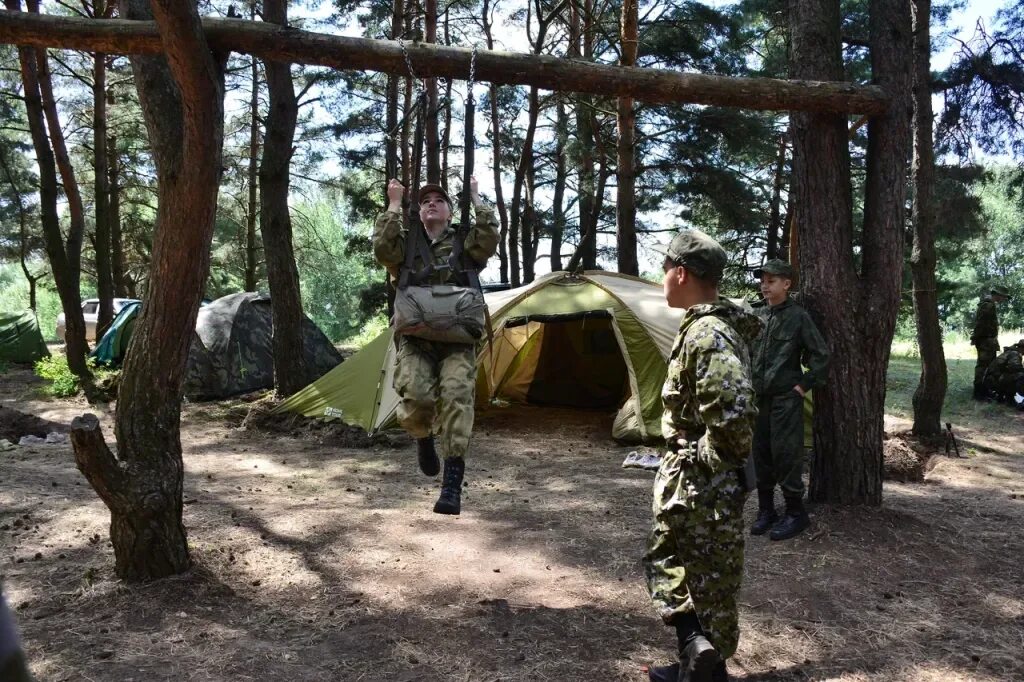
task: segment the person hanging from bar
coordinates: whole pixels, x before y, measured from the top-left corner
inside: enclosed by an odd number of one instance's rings
[[[475,215],[475,225],[457,230],[452,224],[453,204],[448,194],[439,184],[425,183],[412,197],[418,204],[418,220],[411,220],[408,228],[403,225],[402,202],[406,188],[395,178],[387,187],[388,208],[376,221],[372,239],[375,258],[388,269],[397,292],[393,322],[398,341],[394,387],[400,398],[397,414],[401,426],[417,440],[419,468],[430,477],[440,472],[438,449],[445,462],[441,493],[433,509],[434,513],[458,515],[461,509],[461,492],[474,415],[476,372],[476,342],[487,332],[483,299],[476,274],[497,249],[499,233],[493,210],[481,202],[476,177],[469,177],[469,193]]]

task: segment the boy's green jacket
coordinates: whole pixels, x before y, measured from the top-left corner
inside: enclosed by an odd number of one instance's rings
[[[788,299],[777,306],[767,306],[755,309],[765,326],[753,347],[753,385],[757,396],[772,396],[784,394],[798,385],[806,392],[823,383],[825,379],[829,356],[827,344],[807,312],[799,305]]]

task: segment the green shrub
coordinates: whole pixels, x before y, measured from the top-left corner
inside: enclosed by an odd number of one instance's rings
[[[50,382],[50,385],[46,387],[46,391],[50,394],[57,397],[68,397],[76,395],[79,389],[78,377],[69,370],[66,355],[52,355],[37,361],[35,365],[35,373],[40,377]]]
[[[34,367],[36,375],[51,382],[46,388],[47,393],[56,397],[71,397],[77,394],[80,389],[78,377],[69,369],[66,356],[57,354],[38,360]],[[111,385],[118,372],[98,366],[93,358],[88,358],[87,364],[94,377],[96,385],[102,387]]]

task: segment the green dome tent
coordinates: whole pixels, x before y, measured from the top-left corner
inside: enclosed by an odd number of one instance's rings
[[[33,362],[50,355],[40,331],[39,325],[34,313],[30,310],[18,312],[6,312],[0,313],[0,359],[7,362],[26,363]]]
[[[684,311],[668,308],[660,286],[635,277],[602,271],[589,271],[577,277],[562,271],[543,276],[525,287],[485,294],[492,321],[493,345],[481,344],[477,390],[478,406],[495,398],[524,403],[618,410],[612,434],[617,439],[635,442],[660,439],[662,410],[661,391],[667,367],[667,358]],[[281,404],[276,410],[297,412],[310,417],[338,418],[371,432],[397,425],[395,413],[399,398],[392,387],[395,359],[391,330],[386,331],[342,364]]]
[[[118,366],[122,363],[131,338],[137,316],[141,308],[141,301],[133,301],[125,305],[115,317],[99,342],[90,354],[100,364],[111,366]]]

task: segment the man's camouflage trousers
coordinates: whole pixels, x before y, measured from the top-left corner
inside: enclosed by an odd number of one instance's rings
[[[442,343],[402,335],[399,342],[393,385],[400,398],[397,415],[400,424],[413,438],[424,438],[434,433],[438,452],[442,458],[466,456],[473,426],[476,376],[476,351],[473,345]]]
[[[983,339],[977,339],[975,343],[977,354],[977,360],[974,377],[974,384],[975,390],[981,390],[984,386],[984,382],[985,372],[999,354],[1000,350],[999,341],[995,338],[987,338]]]
[[[666,454],[655,478],[653,503],[654,523],[643,562],[648,589],[655,606],[666,624],[671,625],[679,614],[695,612],[708,639],[724,659],[735,654],[739,637],[737,599],[742,580],[744,539],[742,515],[745,495],[736,470],[712,474],[706,465],[692,461],[697,444],[691,443],[687,448]]]

